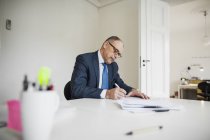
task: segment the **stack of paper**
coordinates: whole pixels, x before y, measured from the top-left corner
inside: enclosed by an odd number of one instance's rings
[[[179,110],[183,107],[177,105],[170,102],[170,100],[164,99],[154,99],[144,100],[144,99],[128,97],[129,98],[124,98],[120,100],[117,101],[120,106],[121,106],[123,110],[125,110],[133,112],[146,112],[151,111],[162,112],[172,110]]]

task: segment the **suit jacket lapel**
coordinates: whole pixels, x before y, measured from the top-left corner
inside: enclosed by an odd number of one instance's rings
[[[98,51],[97,50],[94,54],[93,59],[93,65],[95,72],[96,77],[97,87],[99,86],[99,66],[98,53],[97,55]]]

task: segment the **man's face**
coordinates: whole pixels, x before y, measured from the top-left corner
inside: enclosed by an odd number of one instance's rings
[[[104,44],[102,54],[103,60],[104,58],[105,63],[110,64],[116,60],[117,58],[121,57],[121,55],[124,49],[123,44],[121,41],[115,41],[111,42],[107,41]]]

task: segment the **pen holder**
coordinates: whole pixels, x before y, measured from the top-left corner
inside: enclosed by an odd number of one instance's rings
[[[55,91],[44,91],[40,92],[36,91],[38,92],[27,92],[23,93],[22,102],[22,112],[23,132],[23,136],[24,140],[49,140],[50,138],[50,134],[52,127],[55,112],[57,111],[59,104],[59,97]]]

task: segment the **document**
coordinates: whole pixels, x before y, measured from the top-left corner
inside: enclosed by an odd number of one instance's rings
[[[165,112],[171,110],[181,110],[182,106],[171,103],[169,100],[165,99],[151,99],[147,100],[133,97],[127,97],[122,99],[117,101],[117,102],[121,107],[124,111],[125,110],[132,112],[146,112],[150,111],[161,112]]]

